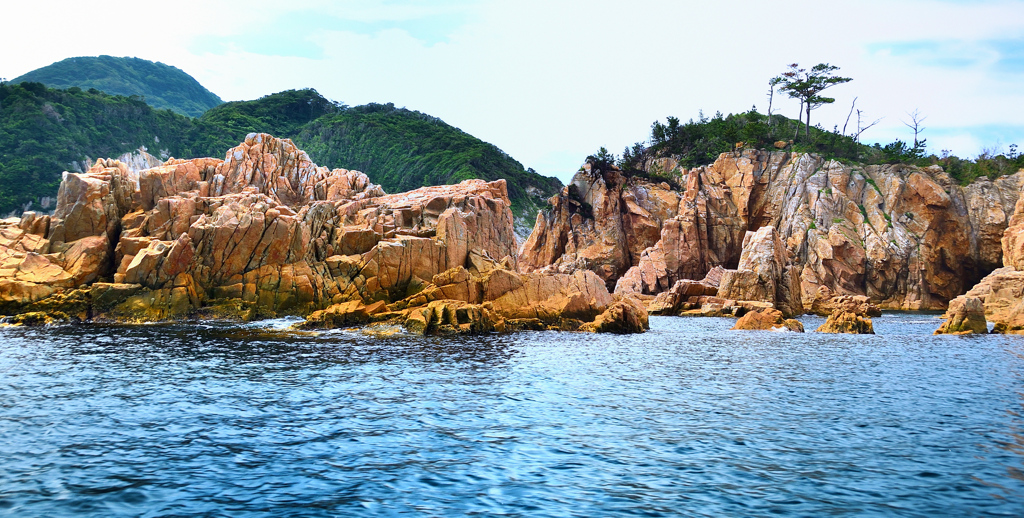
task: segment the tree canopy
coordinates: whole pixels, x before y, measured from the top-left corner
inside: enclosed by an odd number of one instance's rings
[[[773,80],[772,86],[778,85],[781,92],[786,93],[789,97],[797,99],[801,102],[801,111],[806,111],[805,137],[810,137],[811,119],[811,111],[825,104],[835,103],[835,99],[821,95],[823,91],[837,85],[852,81],[852,78],[833,75],[840,68],[826,63],[820,63],[808,70],[799,67],[797,63],[788,65],[788,70]]]

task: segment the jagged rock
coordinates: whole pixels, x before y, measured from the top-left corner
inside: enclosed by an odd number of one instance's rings
[[[674,315],[679,313],[686,304],[700,304],[700,297],[713,297],[717,296],[719,289],[706,279],[701,281],[683,280],[678,281],[670,290],[660,293],[648,305],[648,311],[653,314],[660,315]]]
[[[463,301],[451,300],[435,300],[423,307],[412,309],[404,323],[404,327],[410,332],[416,334],[479,334],[505,330],[505,324],[503,319],[492,311],[489,305],[470,304]]]
[[[960,296],[950,302],[948,310],[944,316],[946,320],[934,334],[988,334],[988,329],[983,302],[975,297]]]
[[[778,235],[774,227],[766,226],[755,232],[748,232],[744,239],[743,250],[736,270],[727,270],[723,272],[718,292],[719,297],[739,300],[767,302],[787,316],[792,316],[803,312],[798,279],[788,257],[788,252]]]
[[[590,332],[623,334],[642,333],[649,329],[649,322],[647,310],[638,300],[630,297],[625,297],[613,303],[591,323],[585,324],[579,329]]]
[[[826,322],[817,328],[816,332],[824,333],[843,334],[874,334],[873,324],[870,318],[863,317],[852,312],[838,310],[827,318]]]
[[[1017,271],[1024,271],[1024,196],[1017,199],[1014,211],[1005,230],[1000,237],[1001,241],[1002,265],[1012,267]]]
[[[961,187],[937,167],[919,168],[902,165],[850,166],[811,155],[747,150],[722,154],[714,164],[685,171],[671,157],[647,161],[647,171],[675,177],[685,190],[673,191],[636,177],[626,178],[619,170],[599,171],[588,163],[561,195],[553,198],[551,210],[538,216],[537,223],[519,258],[521,270],[570,273],[580,269],[593,270],[619,293],[656,294],[670,289],[680,279],[698,279],[714,266],[731,267],[739,262],[745,232],[773,225],[792,258],[803,304],[809,305],[822,285],[834,293],[866,296],[872,304],[895,309],[940,309],[1000,264],[1000,256],[1024,257],[1024,239],[1008,238],[1000,245],[1024,179],[1022,172]],[[1024,225],[1024,216],[1011,223]]]
[[[986,319],[995,323],[992,333],[1001,333],[1024,334],[1024,268],[1024,196],[1017,201],[1009,223],[1004,232],[1001,240],[1002,260],[1005,266],[995,270],[980,281],[964,295],[964,299],[975,298],[982,300]],[[951,311],[946,315],[953,316],[951,303]],[[972,320],[978,321],[976,315]]]
[[[358,300],[333,305],[323,310],[314,312],[303,322],[296,327],[300,329],[331,328],[342,327],[348,325],[361,324],[369,322],[372,316],[387,311],[386,303],[380,301],[367,305]]]
[[[360,172],[318,167],[290,141],[253,133],[221,159],[172,160],[138,172],[115,160],[100,159],[88,173],[64,175],[54,217],[45,219],[30,213],[19,219],[0,221],[0,313],[20,313],[35,304],[71,308],[65,294],[78,288],[72,315],[84,319],[136,322],[201,318],[247,319],[287,314],[308,315],[307,327],[329,327],[389,318],[415,321],[432,302],[445,299],[457,322],[443,321],[437,329],[476,332],[499,330],[504,318],[539,319],[551,328],[576,329],[607,311],[613,301],[602,280],[591,272],[552,275],[516,273],[517,244],[505,181],[467,180],[457,185],[428,187],[389,196]],[[640,319],[630,311],[620,311],[624,318]],[[426,329],[441,321],[426,320]]]
[[[770,331],[779,330],[786,330],[796,332],[804,332],[804,328],[801,322],[794,319],[786,319],[781,311],[770,308],[766,308],[755,311],[750,311],[746,313],[738,319],[732,330],[766,330]]]
[[[524,245],[518,259],[524,272],[539,271],[554,273],[572,273],[578,270],[591,270],[598,274],[609,289],[614,288],[616,280],[633,265],[631,256],[639,257],[644,250],[654,245],[660,238],[662,221],[678,212],[679,195],[659,185],[625,177],[616,167],[600,170],[595,162],[587,162],[560,195],[552,198],[553,207],[551,211],[539,214],[534,231]]]

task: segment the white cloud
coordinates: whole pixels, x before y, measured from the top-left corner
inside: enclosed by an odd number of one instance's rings
[[[911,138],[899,120],[919,108],[936,134],[928,143],[946,142],[962,155],[975,154],[992,133],[970,137],[972,129],[995,124],[1007,135],[1003,143],[1024,139],[1024,95],[1013,61],[999,58],[1015,51],[991,42],[1010,41],[1024,33],[1024,2],[957,3],[936,1],[788,2],[599,1],[481,0],[370,2],[313,0],[232,2],[187,0],[173,5],[130,2],[16,5],[15,18],[34,22],[10,25],[0,37],[0,44],[26,51],[4,55],[0,76],[12,77],[68,56],[105,54],[137,56],[179,66],[226,100],[248,99],[289,88],[313,87],[328,97],[350,104],[388,102],[429,113],[502,148],[527,166],[567,179],[585,156],[603,145],[614,151],[648,136],[650,122],[672,114],[685,120],[704,113],[745,111],[755,104],[764,110],[767,80],[791,62],[836,64],[855,81],[829,91],[838,101],[813,113],[823,126],[842,125],[854,95],[869,119],[884,117],[882,124],[864,134],[866,139]],[[315,57],[273,56],[255,52],[254,39],[284,48],[297,42],[322,49]],[[796,103],[776,100],[782,114],[795,115]],[[957,68],[939,59],[950,56],[964,60]],[[208,41],[220,42],[218,48],[199,46]]]

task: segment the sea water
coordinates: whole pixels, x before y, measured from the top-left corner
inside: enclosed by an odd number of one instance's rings
[[[95,325],[0,329],[0,515],[19,516],[724,516],[1024,516],[1024,336],[931,336],[940,323],[934,314],[889,313],[875,320],[876,336],[729,331],[730,319],[653,317],[647,334],[624,336],[547,332],[461,337],[370,336],[356,329],[304,334],[287,333],[288,320],[240,324],[189,323],[137,326]],[[802,318],[809,332],[823,321],[819,317]]]

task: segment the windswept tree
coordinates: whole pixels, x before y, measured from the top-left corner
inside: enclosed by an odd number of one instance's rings
[[[788,70],[778,77],[779,89],[790,97],[799,100],[801,104],[801,120],[806,113],[805,128],[805,137],[809,138],[810,130],[811,111],[825,104],[832,104],[836,99],[820,95],[823,91],[834,86],[852,81],[852,78],[837,76],[833,74],[840,69],[827,63],[821,63],[808,70],[800,68],[798,63],[788,65]]]

